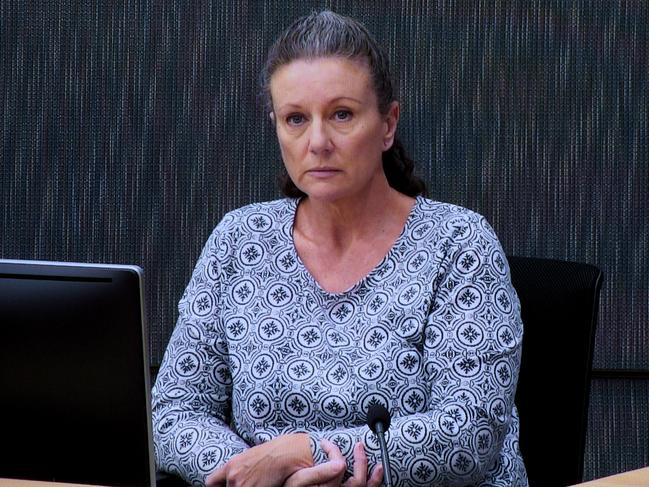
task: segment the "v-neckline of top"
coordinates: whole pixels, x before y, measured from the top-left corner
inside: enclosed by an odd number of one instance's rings
[[[376,274],[385,264],[396,251],[406,237],[408,229],[411,225],[415,215],[421,203],[421,196],[415,196],[415,202],[411,208],[409,213],[399,234],[389,249],[380,261],[365,275],[347,289],[340,292],[332,292],[325,289],[311,273],[300,257],[295,244],[294,235],[294,226],[297,213],[297,209],[302,198],[298,198],[292,199],[292,207],[285,224],[287,227],[284,234],[288,236],[289,244],[295,259],[303,275],[305,275],[310,285],[326,298],[333,299],[338,299],[345,296],[359,288]]]

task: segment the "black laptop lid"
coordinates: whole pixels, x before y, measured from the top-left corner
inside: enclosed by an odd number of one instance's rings
[[[122,486],[152,486],[153,466],[151,445],[147,342],[144,337],[141,270],[133,266],[120,266],[0,261],[0,429],[0,477]]]

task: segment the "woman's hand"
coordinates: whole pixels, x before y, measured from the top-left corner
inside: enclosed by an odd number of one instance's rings
[[[328,457],[329,461],[312,467],[299,470],[289,477],[283,487],[336,487],[341,485],[341,481],[346,469],[346,463],[345,459],[337,446],[324,438],[320,444]]]
[[[328,457],[328,462],[298,471],[291,476],[284,485],[284,487],[336,487],[340,486],[345,487],[377,487],[381,484],[383,477],[383,469],[381,465],[377,466],[367,481],[367,470],[368,462],[363,443],[359,442],[354,446],[354,461],[353,476],[341,485],[341,481],[344,475],[346,464],[345,460],[337,446],[331,442],[323,439],[320,444]]]
[[[343,485],[343,487],[378,487],[381,485],[383,478],[383,466],[379,464],[372,473],[369,479],[367,478],[368,474],[368,460],[365,451],[364,443],[360,442],[354,446],[353,458],[354,456],[353,476],[346,481]]]
[[[296,434],[282,435],[270,441],[251,448],[233,457],[224,465],[208,476],[206,480],[206,487],[221,487],[226,485],[230,487],[266,487],[281,486],[289,476],[295,472],[312,466],[313,462],[308,433],[297,433]]]

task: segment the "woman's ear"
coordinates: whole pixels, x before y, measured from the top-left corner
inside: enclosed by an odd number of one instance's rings
[[[270,112],[269,113],[269,117],[273,126],[275,126],[276,118],[275,120],[275,115],[273,111],[272,111]]]
[[[398,101],[393,101],[389,106],[387,113],[385,116],[384,121],[385,130],[383,136],[383,150],[386,151],[390,149],[393,145],[400,114],[400,106]]]

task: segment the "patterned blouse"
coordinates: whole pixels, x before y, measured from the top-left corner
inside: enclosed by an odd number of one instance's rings
[[[210,236],[179,305],[179,319],[168,346],[153,391],[154,440],[158,467],[200,485],[208,474],[245,449],[285,433],[309,432],[315,463],[327,461],[318,440],[325,437],[336,444],[351,464],[353,444],[361,439],[366,445],[371,469],[380,461],[379,443],[364,422],[368,405],[381,402],[393,415],[387,439],[395,485],[452,485],[527,486],[527,478],[518,446],[518,418],[514,402],[522,342],[520,304],[510,281],[508,264],[494,232],[483,217],[467,209],[418,197],[400,236],[383,260],[364,278],[344,293],[330,293],[322,289],[302,263],[293,244],[292,231],[298,200],[288,199],[250,205],[227,214]]]

